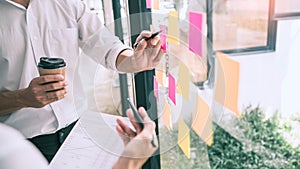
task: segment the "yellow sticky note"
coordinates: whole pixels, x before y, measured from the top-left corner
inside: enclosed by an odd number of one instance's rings
[[[161,9],[159,8],[160,0],[154,0],[153,5],[153,9],[157,10]]]
[[[168,22],[168,32],[167,41],[170,43],[172,43],[176,45],[179,45],[179,29],[178,16],[178,12],[174,11],[170,11],[169,13]]]
[[[162,70],[156,70],[156,79],[159,84],[163,86],[164,82],[163,84],[164,79],[163,81],[164,77],[164,71]]]
[[[171,113],[170,105],[166,99],[165,101],[163,113],[163,120],[166,127],[170,130],[172,129],[172,126]]]
[[[215,100],[222,105],[230,110],[239,118],[243,117],[242,116],[238,109],[238,97],[239,87],[240,67],[240,63],[230,58],[225,54],[218,52],[217,55],[218,64],[217,71],[216,79],[215,94]]]
[[[213,142],[213,134],[212,121],[210,115],[210,108],[208,104],[198,95],[197,100],[196,109],[195,111],[196,113],[193,119],[192,126],[192,128],[203,141],[209,146],[211,146]]]
[[[179,146],[188,159],[190,159],[190,132],[188,127],[182,119],[179,119],[178,124],[178,142],[177,142]]]
[[[179,62],[179,68],[178,79],[178,83],[179,87],[177,87],[181,89],[180,95],[181,93],[183,97],[187,100],[189,100],[190,88],[190,78],[189,69],[181,62]]]

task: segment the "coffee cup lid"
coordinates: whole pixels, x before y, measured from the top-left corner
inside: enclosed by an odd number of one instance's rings
[[[46,57],[42,57],[41,56],[40,61],[38,65],[39,68],[50,69],[54,69],[61,68],[66,66],[66,64],[64,60],[65,59],[59,58],[52,58]]]

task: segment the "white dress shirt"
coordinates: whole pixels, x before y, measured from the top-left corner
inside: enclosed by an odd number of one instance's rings
[[[6,125],[0,123],[0,168],[3,169],[49,169],[48,167],[48,163],[44,157],[36,147],[30,142],[26,139],[25,139],[23,135],[14,129]]]
[[[81,0],[31,0],[27,9],[22,6],[7,0],[0,0],[0,91],[12,91],[28,87],[31,80],[39,75],[37,67],[40,58],[44,56],[64,58],[67,64],[66,79],[68,83],[68,93],[64,99],[53,103],[42,108],[24,108],[6,116],[0,116],[0,121],[19,130],[28,138],[43,134],[47,134],[52,133],[68,125],[78,119],[76,106],[80,107],[82,105],[75,105],[74,96],[81,92],[80,87],[78,74],[76,67],[79,55],[79,46],[85,54],[90,56],[97,62],[108,68],[116,70],[115,64],[118,54],[122,51],[129,48],[121,43],[118,38],[111,34],[104,26],[96,15],[90,12],[86,5]]]

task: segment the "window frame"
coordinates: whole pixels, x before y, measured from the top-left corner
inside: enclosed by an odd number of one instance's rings
[[[296,19],[300,18],[300,9],[299,12],[276,12],[276,9],[275,8],[277,4],[276,5],[276,0],[275,0],[274,13],[274,20],[283,20],[292,19]]]
[[[206,0],[207,8],[207,19],[208,33],[207,38],[209,42],[208,48],[208,57],[210,57],[214,56],[216,52],[222,52],[228,54],[232,56],[237,56],[253,54],[257,54],[270,52],[274,52],[276,49],[276,44],[277,24],[277,20],[274,19],[275,11],[275,0],[269,0],[269,13],[268,24],[267,41],[267,45],[263,46],[259,46],[246,48],[233,49],[227,50],[214,50],[213,47],[213,18],[213,0]]]

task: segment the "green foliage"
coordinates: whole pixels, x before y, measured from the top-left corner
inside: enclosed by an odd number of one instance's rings
[[[243,140],[239,140],[233,137],[227,132],[219,126],[215,125],[214,138],[214,144],[208,148],[209,157],[211,168],[230,169],[275,169],[279,168],[286,169],[295,169],[300,167],[300,147],[293,148],[284,138],[282,135],[283,130],[287,132],[291,130],[291,126],[287,123],[280,125],[281,117],[276,114],[266,120],[263,111],[258,107],[253,109],[249,107],[243,112],[243,118],[235,123],[242,132],[247,140],[246,144]],[[245,148],[250,146],[250,151]]]

